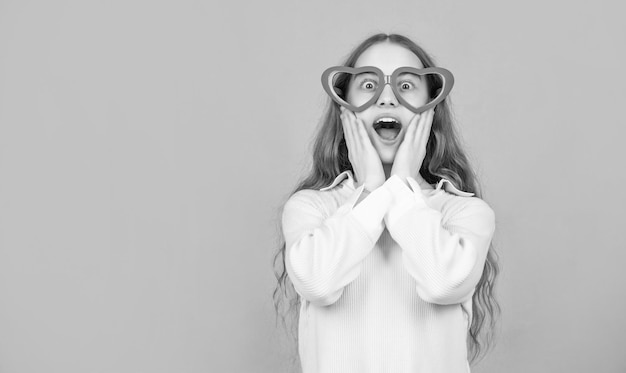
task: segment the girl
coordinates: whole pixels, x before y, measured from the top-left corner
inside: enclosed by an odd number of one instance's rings
[[[499,306],[493,296],[494,281],[498,273],[497,257],[491,243],[495,228],[495,213],[480,197],[477,182],[454,130],[450,107],[445,97],[451,88],[452,77],[447,70],[434,68],[434,62],[423,49],[404,36],[379,34],[364,40],[350,55],[342,67],[331,68],[324,73],[322,83],[334,102],[330,102],[314,146],[313,171],[293,192],[283,207],[281,247],[274,259],[278,285],[273,295],[276,308],[286,303],[298,326],[297,344],[303,373],[351,372],[438,373],[470,372],[470,366],[490,342]],[[481,333],[487,319],[488,333]]]

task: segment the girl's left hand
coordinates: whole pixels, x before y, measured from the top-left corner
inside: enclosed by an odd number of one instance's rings
[[[408,185],[406,178],[410,176],[421,184],[425,182],[419,172],[421,166],[426,154],[426,145],[428,141],[434,115],[434,107],[425,112],[415,115],[411,120],[408,126],[405,136],[396,153],[391,172],[391,176],[397,175]]]

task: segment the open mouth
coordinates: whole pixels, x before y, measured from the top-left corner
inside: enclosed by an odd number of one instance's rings
[[[396,139],[400,132],[402,128],[402,124],[395,119],[390,117],[384,117],[380,118],[374,123],[373,128],[382,139],[390,141]]]

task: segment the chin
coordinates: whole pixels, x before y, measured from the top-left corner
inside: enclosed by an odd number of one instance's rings
[[[393,163],[395,156],[396,150],[394,149],[380,149],[379,152],[379,156],[383,164],[393,164]]]

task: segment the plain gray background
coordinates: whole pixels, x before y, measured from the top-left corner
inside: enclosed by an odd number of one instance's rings
[[[277,247],[278,210],[310,161],[311,140],[326,101],[319,76],[326,67],[338,64],[358,42],[375,32],[403,33],[418,42],[457,77],[450,97],[464,141],[485,190],[484,198],[498,215],[495,242],[502,270],[497,289],[503,311],[496,348],[473,372],[625,372],[626,329],[624,211],[626,207],[624,165],[625,41],[624,10],[618,1],[429,1],[310,1],[231,2],[173,1],[0,1],[0,372],[286,372],[287,346],[282,332],[275,327],[271,294],[276,284],[270,263]]]

